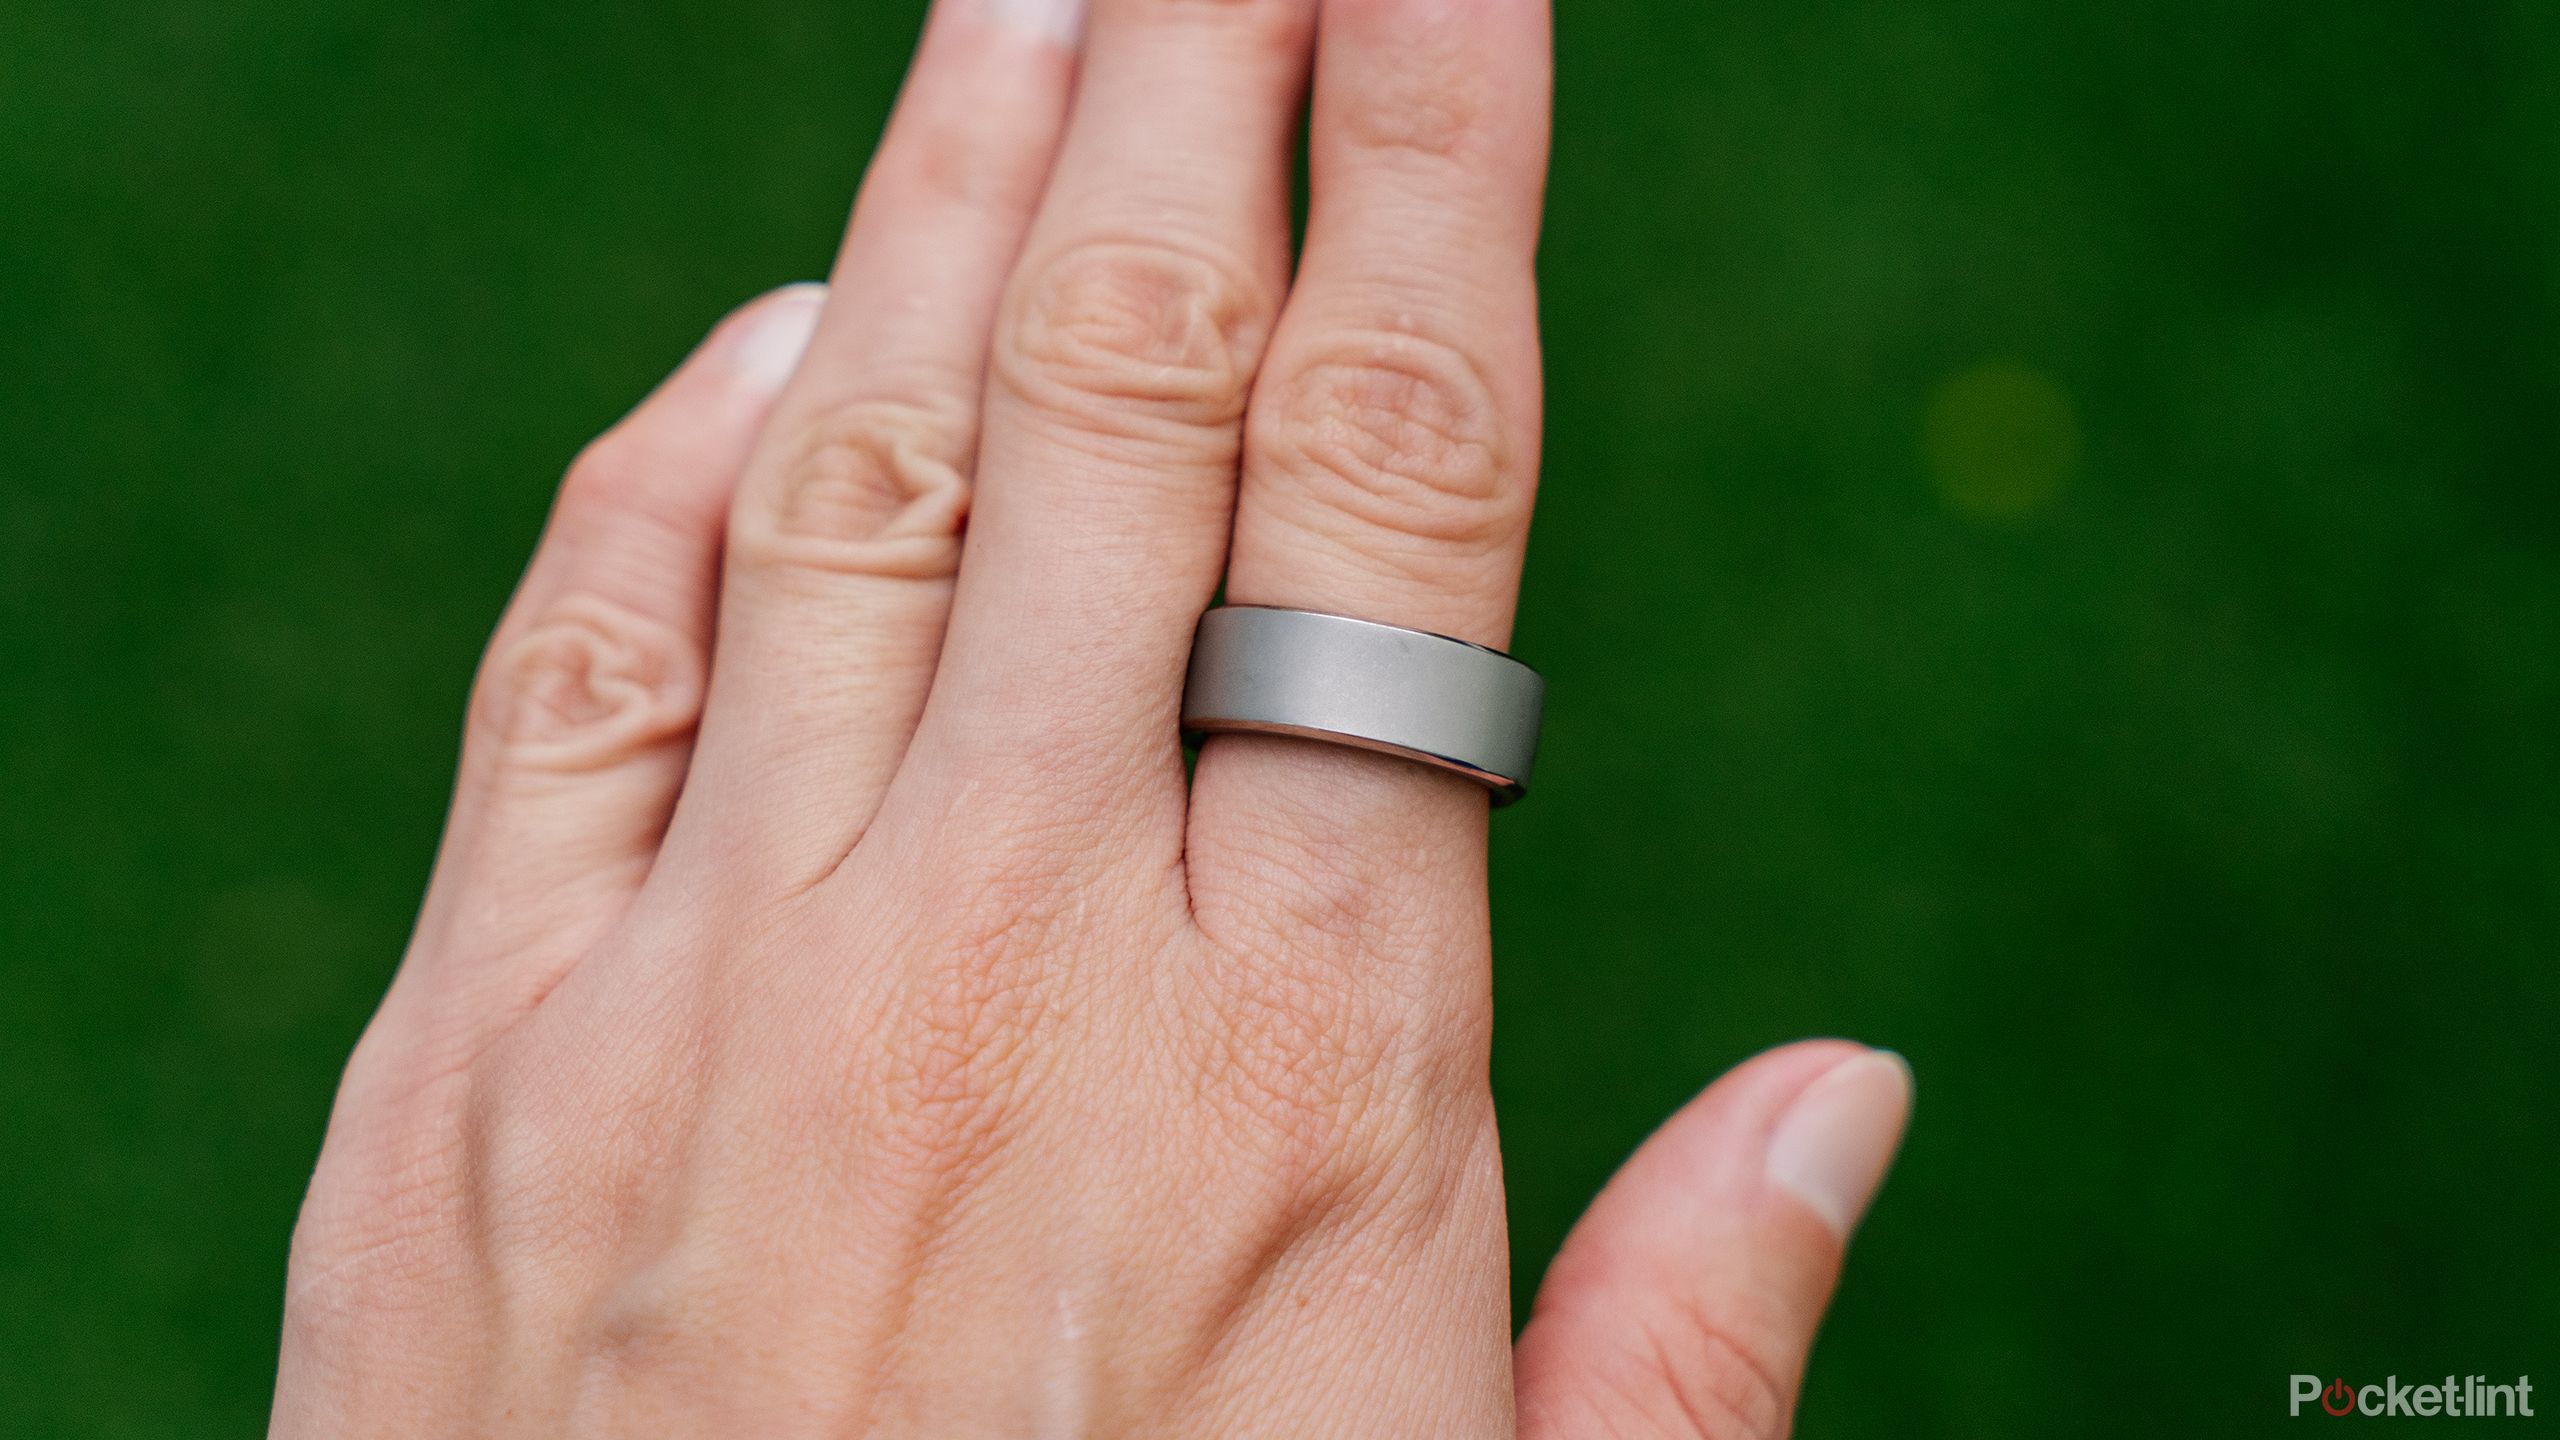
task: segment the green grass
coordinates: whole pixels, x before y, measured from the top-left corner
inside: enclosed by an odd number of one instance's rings
[[[1813,1435],[2239,1434],[2280,1427],[2287,1374],[2538,1374],[2560,1368],[2560,448],[2560,11],[2522,4],[1569,2],[1562,20],[1558,164],[1544,266],[1552,389],[1547,484],[1517,647],[1553,686],[1539,795],[1497,822],[1498,1058],[1523,1289],[1612,1162],[1703,1079],[1768,1042],[1837,1031],[1904,1049],[1921,1078],[1911,1146],[1860,1243],[1804,1409]],[[402,942],[438,827],[464,681],[566,460],[740,297],[821,270],[912,35],[906,5],[152,4],[0,10],[0,902],[0,1435],[140,1437],[252,1433],[267,1403],[284,1241],[341,1061]]]

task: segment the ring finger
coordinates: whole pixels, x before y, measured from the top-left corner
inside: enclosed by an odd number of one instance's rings
[[[1540,385],[1533,265],[1545,170],[1549,40],[1546,0],[1335,0],[1325,11],[1310,129],[1312,194],[1304,259],[1252,401],[1227,586],[1229,601],[1336,613],[1502,647],[1509,632],[1536,477]],[[1344,871],[1368,893],[1475,901],[1482,893],[1485,796],[1472,782],[1403,760],[1305,740],[1243,734],[1214,736],[1201,753],[1190,812],[1189,853],[1195,900],[1207,904],[1286,894],[1309,873]]]

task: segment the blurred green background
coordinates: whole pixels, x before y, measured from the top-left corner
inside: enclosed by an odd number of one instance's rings
[[[1553,682],[1541,794],[1498,822],[1499,1058],[1522,1292],[1612,1163],[1707,1076],[1772,1041],[1833,1031],[1903,1048],[1921,1076],[1915,1134],[1858,1250],[1802,1412],[1808,1435],[2238,1434],[2280,1429],[2288,1374],[2545,1376],[2560,1411],[2560,361],[2560,10],[2543,3],[1567,1],[1547,279],[1552,399],[1548,480],[1518,645]],[[467,673],[535,532],[556,470],[740,298],[822,269],[916,25],[913,4],[40,3],[0,6],[0,1421],[7,1437],[252,1434],[268,1400],[284,1244],[340,1063],[397,955],[435,841]]]

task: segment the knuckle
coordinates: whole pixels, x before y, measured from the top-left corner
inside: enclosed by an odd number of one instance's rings
[[[1477,68],[1451,57],[1423,57],[1419,63],[1393,68],[1364,102],[1344,107],[1343,137],[1353,148],[1371,154],[1435,163],[1464,159],[1488,131],[1483,118],[1491,100]]]
[[[1083,426],[1107,428],[1137,419],[1194,426],[1230,426],[1240,418],[1272,301],[1234,262],[1165,242],[1115,239],[1078,242],[1034,263],[1016,294],[998,353],[998,371],[1012,391]]]
[[[1496,401],[1481,364],[1453,345],[1411,334],[1381,331],[1342,336],[1318,347],[1273,378],[1268,402],[1256,404],[1252,450],[1282,483],[1261,493],[1292,521],[1320,531],[1335,528],[1330,517],[1342,513],[1377,530],[1434,548],[1475,553],[1512,542],[1526,524],[1526,487],[1512,483]]]
[[[573,458],[564,475],[559,494],[559,504],[564,511],[619,509],[647,490],[651,464],[627,430],[617,427],[592,440]]]
[[[627,420],[594,439],[575,456],[566,470],[555,499],[552,525],[559,545],[569,549],[609,548],[635,524],[652,525],[677,533],[694,531],[707,522],[697,498],[702,488],[695,477],[700,469],[670,451],[662,434],[635,420]]]
[[[1123,12],[1148,22],[1214,33],[1221,42],[1253,57],[1302,64],[1305,42],[1315,25],[1317,7],[1302,0],[1139,0]]]
[[[1369,1061],[1352,1059],[1338,1049],[1279,1062],[1248,1047],[1215,1058],[1225,1068],[1213,1073],[1205,1097],[1223,1178],[1244,1213],[1262,1215],[1297,1236],[1350,1226],[1366,1234],[1368,1243],[1388,1243],[1413,1210],[1396,1199],[1416,1193],[1432,1137],[1424,1109],[1394,1092],[1394,1082]]]
[[[343,1095],[289,1242],[287,1323],[307,1342],[342,1338],[349,1328],[427,1303],[452,1284],[456,1268],[469,1262],[459,1220],[466,1212],[467,1167],[454,1116],[459,1077],[449,1073],[390,1076],[381,1070],[384,1044],[378,1024],[366,1032],[349,1064],[350,1093],[360,1088],[371,1097],[357,1123],[348,1123],[349,1099]]]
[[[1208,1069],[1211,1097],[1221,1116],[1243,1132],[1248,1147],[1288,1189],[1333,1192],[1383,1167],[1379,1163],[1396,1152],[1390,1063],[1380,1051],[1353,1038],[1360,1026],[1332,1020],[1343,1008],[1328,982],[1301,974],[1288,979],[1225,985],[1232,1006],[1227,1023],[1218,1028]]]
[[[736,1284],[709,1283],[685,1270],[691,1256],[677,1256],[620,1281],[598,1302],[585,1337],[582,1365],[589,1388],[599,1392],[708,1393],[726,1367],[734,1363],[734,1336],[752,1330],[753,1305],[741,1302]]]
[[[398,1324],[403,1318],[433,1307],[470,1271],[471,1256],[454,1222],[420,1215],[409,1190],[387,1193],[382,1206],[362,1209],[316,1190],[305,1202],[289,1242],[284,1322],[288,1346],[302,1351],[364,1346],[363,1335],[369,1328]]]
[[[1217,877],[1193,880],[1194,910],[1213,936],[1237,951],[1277,942],[1326,966],[1355,974],[1376,962],[1368,957],[1415,954],[1435,944],[1421,921],[1424,910],[1407,897],[1435,892],[1416,883],[1421,860],[1382,848],[1356,855],[1330,854],[1320,842],[1322,820],[1280,813],[1243,822],[1256,827],[1238,836]]]
[[[1231,1149],[1252,1157],[1254,1171],[1289,1211],[1305,1214],[1359,1209],[1367,1198],[1394,1188],[1422,1152],[1432,1119],[1462,1087],[1465,1066],[1450,1062],[1426,1017],[1359,965],[1292,955],[1245,953],[1227,956],[1206,971],[1199,1071],[1208,1113]]]
[[[474,1068],[459,1126],[476,1244],[485,1257],[534,1273],[552,1270],[628,1234],[651,1215],[658,1196],[652,1182],[678,1164],[699,1096],[698,1079],[669,1063],[675,1053],[700,1054],[709,1041],[700,1028],[678,1027],[618,1050],[566,1051],[554,1046],[512,1043],[491,1049]]]
[[[963,405],[953,402],[865,399],[837,404],[797,426],[776,459],[761,465],[742,489],[729,532],[732,556],[752,565],[924,579],[947,577],[956,571],[970,498],[970,424]]]
[[[966,875],[950,875],[924,897],[935,922],[934,943],[922,950],[904,1002],[873,1054],[877,1072],[868,1087],[883,1104],[887,1158],[903,1169],[940,1177],[974,1172],[1002,1148],[1015,1125],[1045,1049],[1040,1043],[1062,1013],[1061,974],[1045,961],[1071,906],[1071,887],[1059,879],[1054,868],[999,855]]]
[[[1633,1358],[1645,1388],[1677,1409],[1674,1418],[1702,1440],[1783,1440],[1793,1403],[1791,1389],[1751,1337],[1741,1333],[1705,1301],[1681,1294],[1665,1295],[1663,1309],[1641,1321],[1642,1350]]]
[[[707,667],[696,642],[676,629],[592,592],[574,591],[547,601],[520,626],[501,633],[484,663],[472,703],[472,733],[483,755],[503,770],[582,771],[608,767],[689,735],[699,717]]]
[[[880,1174],[935,1180],[961,1178],[983,1171],[1013,1132],[1037,999],[1018,966],[988,966],[935,982],[880,1043],[876,1089],[883,1108],[874,1167]]]
[[[431,1272],[438,1232],[453,1209],[454,1168],[447,1156],[431,1150],[416,1150],[361,1166],[334,1157],[316,1172],[314,1186],[296,1221],[288,1250],[297,1293],[315,1287],[356,1294],[400,1285]]]
[[[949,107],[924,118],[910,146],[891,147],[882,155],[886,166],[879,175],[883,213],[904,212],[915,202],[951,206],[965,213],[1006,216],[1024,214],[1036,205],[1045,175],[1045,155],[1037,146],[1024,146],[1000,108],[973,104],[966,107]]]

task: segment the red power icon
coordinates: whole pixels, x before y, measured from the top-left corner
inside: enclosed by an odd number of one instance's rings
[[[2343,1379],[2335,1379],[2321,1394],[2322,1409],[2332,1416],[2343,1416],[2353,1411],[2356,1403],[2355,1393]]]

